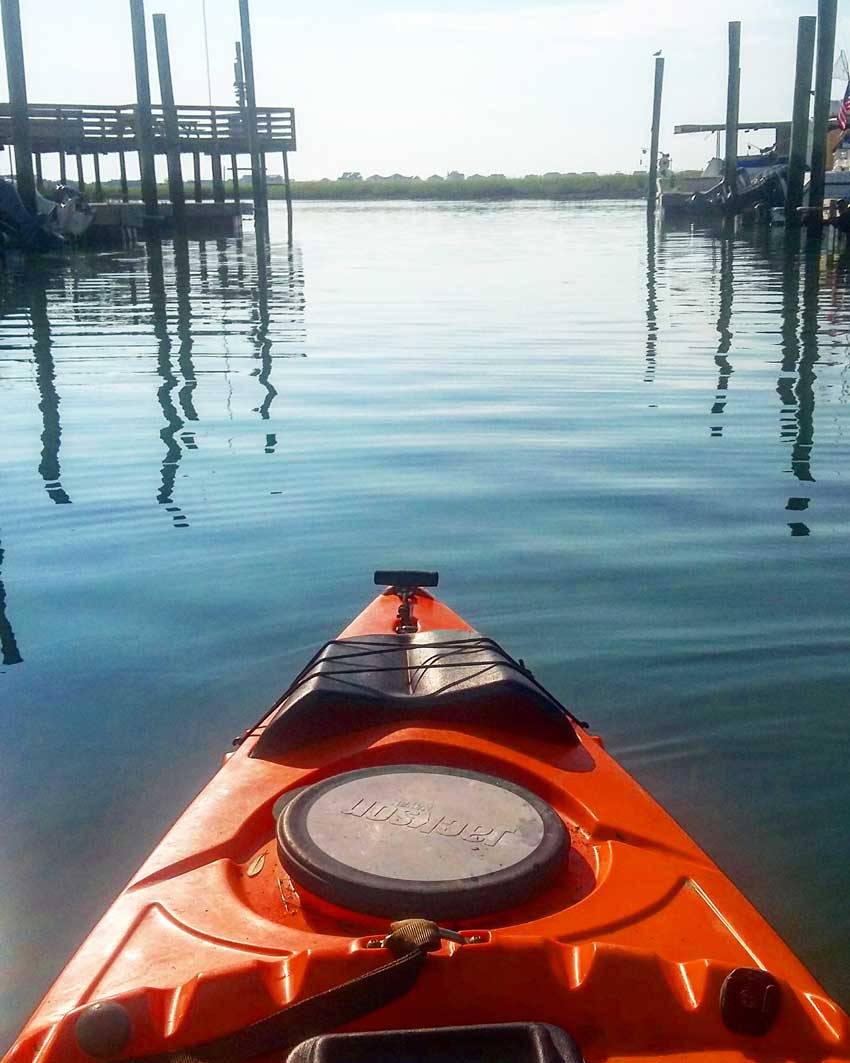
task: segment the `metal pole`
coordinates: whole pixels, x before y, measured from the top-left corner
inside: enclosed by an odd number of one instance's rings
[[[834,51],[837,8],[837,0],[819,0],[817,22],[817,59],[816,63],[811,168],[808,203],[816,226],[821,224],[824,199],[826,158]]]
[[[35,183],[32,164],[32,143],[28,107],[25,66],[20,16],[19,0],[0,0],[9,96],[12,140],[15,150],[17,189],[25,207],[35,213]]]
[[[798,21],[795,83],[792,118],[792,128],[787,180],[786,212],[789,221],[795,224],[799,219],[799,209],[802,205],[805,174],[807,162],[810,102],[816,27],[816,18],[812,16],[801,16]]]
[[[664,57],[655,57],[654,92],[649,171],[647,194],[647,211],[651,214],[655,213],[657,196],[657,175],[659,144],[661,107],[664,69]]]
[[[293,226],[293,215],[291,189],[288,159],[288,154],[285,150],[283,153],[283,170],[287,216],[288,241],[292,242]]]
[[[169,188],[175,226],[181,229],[185,224],[185,198],[181,163],[178,122],[172,83],[166,18],[165,14],[153,14],[153,22],[159,82],[165,129],[168,166],[168,174]]]
[[[144,0],[129,0],[131,17],[137,97],[136,118],[136,133],[139,157],[142,196],[148,221],[155,221],[158,217],[158,206],[151,107],[151,99],[144,11]]]
[[[737,186],[737,169],[740,75],[740,44],[741,22],[733,21],[728,24],[728,51],[729,55],[728,70],[725,142],[725,184],[730,195],[734,196]]]
[[[263,182],[261,166],[257,143],[257,116],[253,58],[249,6],[249,0],[239,0],[239,4],[244,72],[249,151],[251,156],[252,186],[255,219],[267,216],[267,206],[263,194]]]

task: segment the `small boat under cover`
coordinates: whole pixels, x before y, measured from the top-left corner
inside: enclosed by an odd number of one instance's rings
[[[849,1019],[705,853],[605,751],[602,741],[536,682],[529,670],[431,595],[436,574],[392,571],[375,575],[387,588],[345,630],[317,653],[270,712],[243,734],[218,773],[187,809],[66,966],[6,1057],[7,1063],[88,1063],[93,1059],[228,1063],[254,1058],[292,1062],[513,1063],[836,1061],[850,1059]]]

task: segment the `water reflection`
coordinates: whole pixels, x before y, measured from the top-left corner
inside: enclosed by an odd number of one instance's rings
[[[802,485],[814,484],[815,422],[817,367],[822,358],[821,341],[825,326],[836,322],[844,311],[847,275],[850,270],[850,248],[845,248],[837,258],[816,238],[802,238],[799,232],[759,227],[744,233],[721,229],[712,234],[713,275],[718,277],[719,305],[715,328],[718,338],[715,357],[717,378],[711,410],[714,421],[710,427],[711,436],[722,439],[734,367],[730,358],[734,337],[734,304],[736,297],[749,315],[766,305],[759,297],[775,290],[779,297],[780,316],[779,343],[780,356],[775,388],[780,403],[779,439],[790,448],[789,464],[784,468]],[[646,381],[654,377],[658,339],[658,303],[655,229],[647,228],[646,313]],[[789,496],[784,510],[798,514],[809,509],[812,499],[811,493],[799,489]],[[792,536],[808,536],[811,528],[800,519],[787,522]],[[827,309],[824,290],[829,288],[830,304]]]
[[[62,482],[60,455],[63,438],[60,389],[57,383],[57,327],[61,340],[59,351],[73,374],[81,361],[96,358],[93,381],[111,358],[130,369],[141,335],[152,335],[155,345],[156,396],[163,421],[159,433],[163,448],[155,499],[168,512],[175,527],[188,527],[189,520],[177,497],[181,465],[188,452],[199,450],[197,427],[201,420],[198,403],[199,372],[195,362],[199,339],[204,345],[203,358],[224,359],[223,373],[228,381],[226,404],[232,420],[231,358],[247,356],[259,363],[249,371],[262,387],[260,400],[253,408],[263,422],[272,419],[277,390],[272,381],[275,356],[304,357],[304,280],[298,250],[289,245],[281,257],[279,284],[268,238],[257,242],[256,271],[241,238],[215,241],[215,266],[210,264],[210,245],[180,238],[167,242],[154,241],[119,254],[86,256],[37,268],[23,259],[6,262],[0,292],[0,310],[7,321],[4,346],[12,352],[20,350],[22,341],[31,353],[41,421],[41,449],[38,471],[50,500],[59,505],[73,501]],[[259,436],[263,453],[275,453],[279,435],[267,429]],[[13,333],[18,320],[29,325],[28,340]],[[207,361],[203,372],[223,372]]]
[[[733,334],[731,329],[734,283],[734,241],[731,235],[724,234],[720,243],[720,264],[719,309],[716,330],[719,336],[715,365],[719,369],[715,397],[711,410],[712,415],[720,417],[724,414],[728,398],[729,380],[734,371],[731,362],[727,356],[732,344]],[[711,437],[723,437],[723,423],[711,425]]]
[[[3,664],[9,666],[22,663],[23,659],[20,653],[13,628],[6,611],[6,589],[2,578],[4,555],[4,550],[0,542],[0,654]]]
[[[658,306],[656,284],[656,243],[658,230],[656,218],[648,219],[647,226],[646,309],[646,348],[644,382],[651,383],[655,378],[658,337],[657,310]]]
[[[29,308],[33,341],[32,350],[36,368],[36,382],[39,393],[39,408],[41,412],[43,425],[41,458],[38,469],[49,497],[57,504],[69,504],[71,500],[60,482],[60,466],[59,455],[62,432],[59,410],[60,400],[55,384],[56,374],[52,351],[51,331],[47,307],[47,293],[44,287],[33,283],[29,288]]]

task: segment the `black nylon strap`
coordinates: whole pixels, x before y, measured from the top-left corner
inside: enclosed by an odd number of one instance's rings
[[[305,999],[230,1035],[200,1045],[136,1059],[130,1063],[237,1063],[273,1053],[285,1053],[306,1039],[335,1029],[390,1003],[410,990],[420,974],[427,954],[420,949],[416,949],[369,972],[324,992]]]

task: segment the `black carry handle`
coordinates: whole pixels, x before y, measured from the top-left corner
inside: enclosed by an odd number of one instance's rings
[[[378,585],[386,585],[397,588],[413,589],[419,587],[437,587],[439,580],[439,574],[435,571],[405,570],[377,570],[374,574],[374,582]]]

